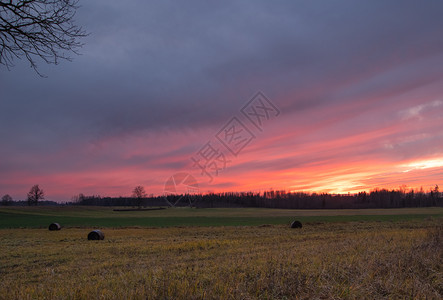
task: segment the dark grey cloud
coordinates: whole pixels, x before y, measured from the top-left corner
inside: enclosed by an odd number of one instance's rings
[[[286,1],[270,4],[265,1],[218,3],[199,1],[181,3],[140,1],[128,3],[117,1],[84,2],[77,18],[91,34],[86,40],[82,55],[73,62],[54,67],[41,66],[50,79],[40,79],[22,64],[10,72],[2,70],[3,118],[12,125],[27,127],[26,124],[39,123],[43,128],[66,122],[71,124],[72,135],[92,134],[102,136],[147,129],[191,127],[207,124],[216,126],[258,89],[266,91],[275,99],[291,90],[293,96],[280,104],[288,110],[297,110],[330,101],[341,101],[331,96],[331,91],[345,89],[348,85],[371,78],[399,65],[440,54],[443,49],[443,40],[438,36],[443,24],[441,17],[443,5],[435,2],[420,6],[415,1],[355,3],[350,1],[304,3],[297,1]]]

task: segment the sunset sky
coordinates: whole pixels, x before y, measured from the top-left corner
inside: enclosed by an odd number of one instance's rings
[[[0,195],[9,194],[16,200],[23,200],[32,185],[39,184],[45,191],[47,200],[68,201],[76,194],[111,196],[129,196],[136,185],[144,186],[148,194],[162,195],[168,178],[180,172],[195,177],[201,192],[253,191],[274,190],[344,193],[381,188],[397,188],[402,185],[428,190],[443,181],[443,2],[439,1],[192,1],[83,1],[75,21],[89,32],[80,55],[54,66],[38,61],[39,70],[48,78],[39,77],[25,60],[17,61],[10,71],[0,64]]]

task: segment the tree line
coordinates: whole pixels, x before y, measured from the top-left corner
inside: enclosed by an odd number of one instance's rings
[[[146,193],[137,194],[135,189],[131,197],[102,197],[98,195],[86,196],[81,194],[73,198],[72,205],[113,206],[132,206],[141,208],[143,206],[189,206],[199,208],[232,207],[256,207],[271,208],[294,209],[340,209],[381,208],[422,207],[438,206],[443,207],[443,198],[437,184],[434,188],[426,192],[421,188],[417,190],[412,189],[408,191],[403,187],[391,190],[385,189],[375,189],[369,192],[360,192],[356,194],[340,194],[318,193],[295,192],[277,191],[272,190],[261,192],[244,192],[240,193],[236,192],[200,194],[170,195],[146,197]]]
[[[417,190],[412,189],[408,191],[404,185],[398,189],[375,189],[369,192],[360,192],[356,194],[336,194],[276,191],[272,190],[261,192],[236,192],[178,195],[148,196],[143,186],[135,186],[130,197],[103,197],[99,195],[88,195],[80,194],[72,197],[71,201],[65,204],[70,205],[103,206],[116,206],[137,207],[170,206],[182,207],[187,206],[199,208],[232,207],[253,207],[295,209],[344,209],[377,208],[425,207],[438,206],[443,207],[443,198],[438,185],[426,192],[421,188]],[[33,185],[27,195],[27,200],[21,201],[15,201],[7,194],[1,197],[0,205],[49,205],[58,203],[51,201],[44,201],[45,193],[38,185]]]

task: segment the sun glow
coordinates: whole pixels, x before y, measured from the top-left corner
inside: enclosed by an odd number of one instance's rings
[[[408,172],[414,170],[419,170],[433,168],[443,167],[443,158],[437,158],[439,159],[423,160],[417,161],[402,165],[403,168],[407,168],[402,172]]]

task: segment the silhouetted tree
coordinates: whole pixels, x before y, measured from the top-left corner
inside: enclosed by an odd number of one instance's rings
[[[13,203],[13,199],[12,198],[9,194],[5,194],[1,199],[1,205],[6,205],[4,206],[11,205]]]
[[[439,191],[439,187],[440,186],[436,185],[433,191],[435,196],[437,199],[440,198],[441,195]]]
[[[132,193],[132,197],[136,198],[136,202],[138,207],[141,208],[143,200],[144,199],[148,196],[147,195],[143,186],[136,186],[133,191]]]
[[[84,200],[86,196],[82,193],[80,193],[80,194],[72,196],[71,199],[71,201],[75,204],[81,204]]]
[[[30,190],[27,195],[27,199],[28,203],[29,206],[33,205],[37,205],[39,200],[43,200],[44,198],[44,191],[38,187],[40,186],[38,185],[34,185]]]
[[[40,75],[37,69],[35,58],[39,58],[49,64],[58,64],[60,59],[71,60],[66,52],[72,52],[77,54],[77,49],[83,45],[77,40],[87,35],[83,29],[74,24],[73,18],[76,12],[78,0],[0,0],[0,64],[4,65],[9,69],[13,64],[14,59],[20,59],[24,57],[28,60],[32,68]]]
[[[431,199],[432,203],[433,206],[437,206],[438,201],[440,197],[440,194],[438,185],[437,185],[433,188],[435,189],[431,189],[430,194]]]

